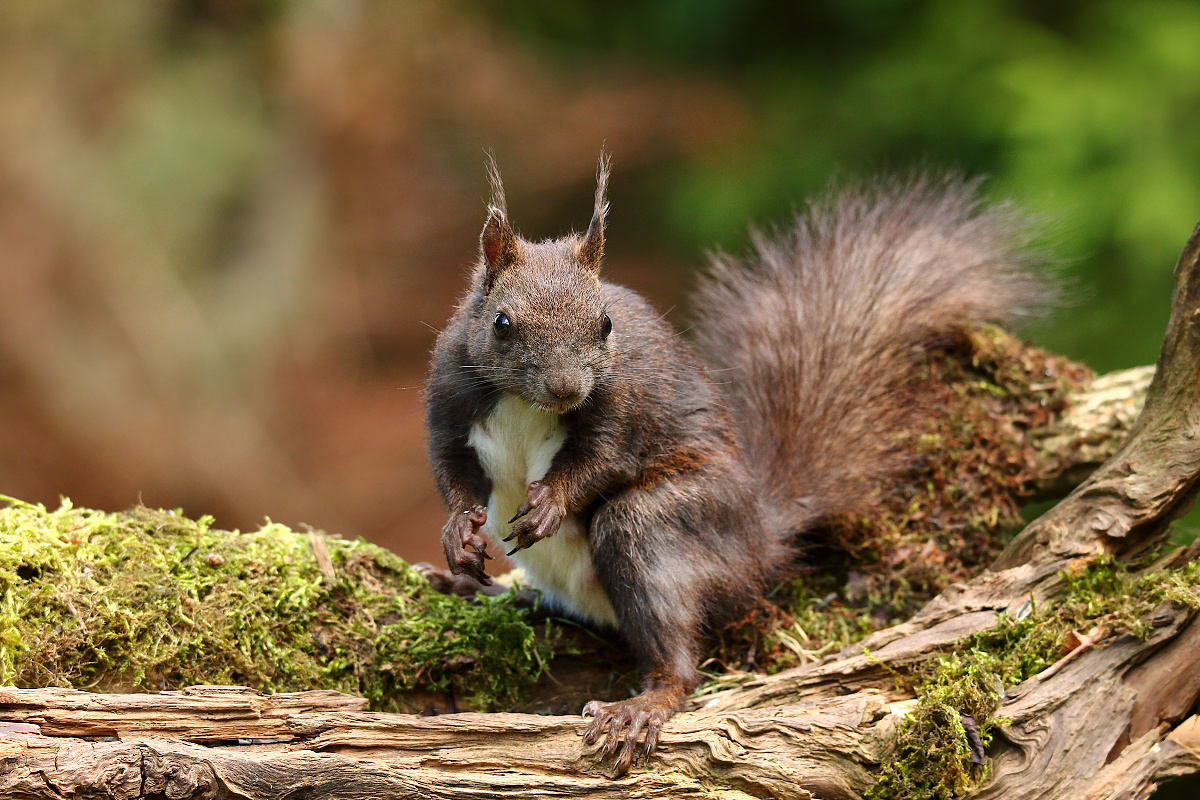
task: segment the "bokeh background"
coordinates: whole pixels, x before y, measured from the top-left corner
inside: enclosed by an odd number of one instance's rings
[[[1044,219],[1045,238],[1073,282],[1070,304],[1031,336],[1102,371],[1153,362],[1165,324],[1175,258],[1200,214],[1200,3],[1177,0],[830,0],[804,3],[757,0],[107,0],[97,3],[40,0],[0,6],[0,493],[52,504],[61,496],[110,510],[143,503],[215,515],[218,525],[245,528],[270,519],[373,539],[411,560],[438,560],[442,513],[424,462],[420,388],[428,349],[462,289],[485,213],[484,149],[494,150],[506,178],[512,219],[526,237],[551,237],[588,222],[596,156],[603,143],[614,157],[608,275],[647,293],[682,326],[687,285],[708,248],[742,249],[748,226],[779,223],[832,180],[925,164],[991,175],[986,194],[1015,201]]]

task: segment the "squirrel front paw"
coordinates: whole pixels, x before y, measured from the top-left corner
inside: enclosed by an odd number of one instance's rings
[[[442,531],[442,542],[447,562],[452,573],[469,575],[485,587],[493,582],[486,574],[484,567],[484,560],[494,558],[486,552],[486,541],[479,533],[479,529],[487,522],[487,510],[481,506],[476,506],[470,509],[452,514]]]
[[[522,504],[509,522],[514,524],[508,536],[502,540],[508,542],[515,540],[515,547],[505,555],[510,556],[520,550],[528,547],[540,540],[551,536],[558,528],[566,517],[566,510],[550,486],[538,480],[528,485],[526,501]]]

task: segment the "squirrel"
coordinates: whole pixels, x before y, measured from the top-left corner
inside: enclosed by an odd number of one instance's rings
[[[638,661],[644,691],[630,700],[587,703],[585,739],[620,776],[639,752],[649,758],[664,725],[699,683],[698,663],[706,632],[747,607],[802,565],[801,538],[875,501],[879,486],[909,462],[895,434],[926,410],[918,393],[906,390],[924,359],[983,321],[1004,322],[1043,306],[1048,292],[1034,275],[1020,217],[1006,206],[981,207],[977,183],[951,176],[880,180],[829,194],[780,231],[753,234],[751,253],[741,259],[718,254],[694,294],[690,345],[636,292],[601,280],[610,160],[600,156],[593,213],[586,232],[538,242],[524,240],[512,229],[495,158],[488,159],[491,198],[468,291],[435,343],[426,390],[429,459],[440,494],[451,512],[441,536],[450,571],[478,586],[492,583],[484,568],[488,543],[512,546],[508,554],[554,612],[619,632]]]

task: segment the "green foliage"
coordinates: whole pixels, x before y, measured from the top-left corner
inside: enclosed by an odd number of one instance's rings
[[[422,576],[398,558],[371,544],[324,537],[337,579],[323,579],[308,536],[272,522],[249,534],[214,530],[209,517],[191,521],[174,512],[139,508],[118,515],[76,508],[66,501],[55,511],[11,500],[0,516],[0,685],[100,688],[123,685],[150,690],[200,683],[237,683],[274,691],[330,688],[367,696],[375,709],[400,709],[397,693],[409,690],[453,690],[477,709],[509,708],[546,667],[555,636],[539,635],[507,596],[473,603],[432,591]]]
[[[578,69],[612,56],[721,84],[745,107],[748,132],[647,178],[642,218],[649,229],[673,236],[689,259],[701,247],[740,248],[747,221],[777,221],[838,173],[854,175],[925,162],[996,176],[988,189],[995,197],[1010,197],[1048,219],[1056,248],[1089,288],[1068,316],[1038,336],[1045,344],[1104,371],[1154,361],[1164,324],[1175,259],[1200,210],[1200,5],[1184,0],[1116,0],[1042,4],[1011,0],[857,0],[850,2],[785,3],[769,0],[641,3],[559,0],[515,3],[475,0],[541,50]]]

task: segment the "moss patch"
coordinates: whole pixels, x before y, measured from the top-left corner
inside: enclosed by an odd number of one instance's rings
[[[0,684],[32,687],[55,686],[157,690],[199,683],[234,683],[275,691],[329,688],[366,696],[377,710],[405,710],[401,693],[412,690],[452,691],[473,708],[509,708],[545,669],[553,648],[554,632],[532,626],[508,597],[469,602],[434,592],[420,574],[389,552],[367,543],[323,537],[336,573],[333,582],[322,578],[308,535],[271,522],[248,534],[214,529],[209,518],[192,521],[174,512],[139,508],[118,515],[73,507],[68,501],[53,511],[6,498],[8,507],[0,508]]]
[[[988,744],[999,720],[994,717],[1005,689],[1029,679],[1066,655],[1065,638],[1073,631],[1084,632],[1100,626],[1110,635],[1148,636],[1153,628],[1153,614],[1165,604],[1200,610],[1200,562],[1192,561],[1177,569],[1134,572],[1110,560],[1102,560],[1073,575],[1064,575],[1065,590],[1043,609],[1034,609],[1021,620],[1002,618],[996,628],[972,635],[952,654],[936,659],[913,675],[898,675],[898,682],[916,692],[917,702],[902,724],[891,757],[881,767],[881,775],[865,796],[873,800],[908,798],[916,800],[949,800],[971,791],[984,776],[984,767],[969,764],[970,746],[962,715],[973,718],[983,747]]]

